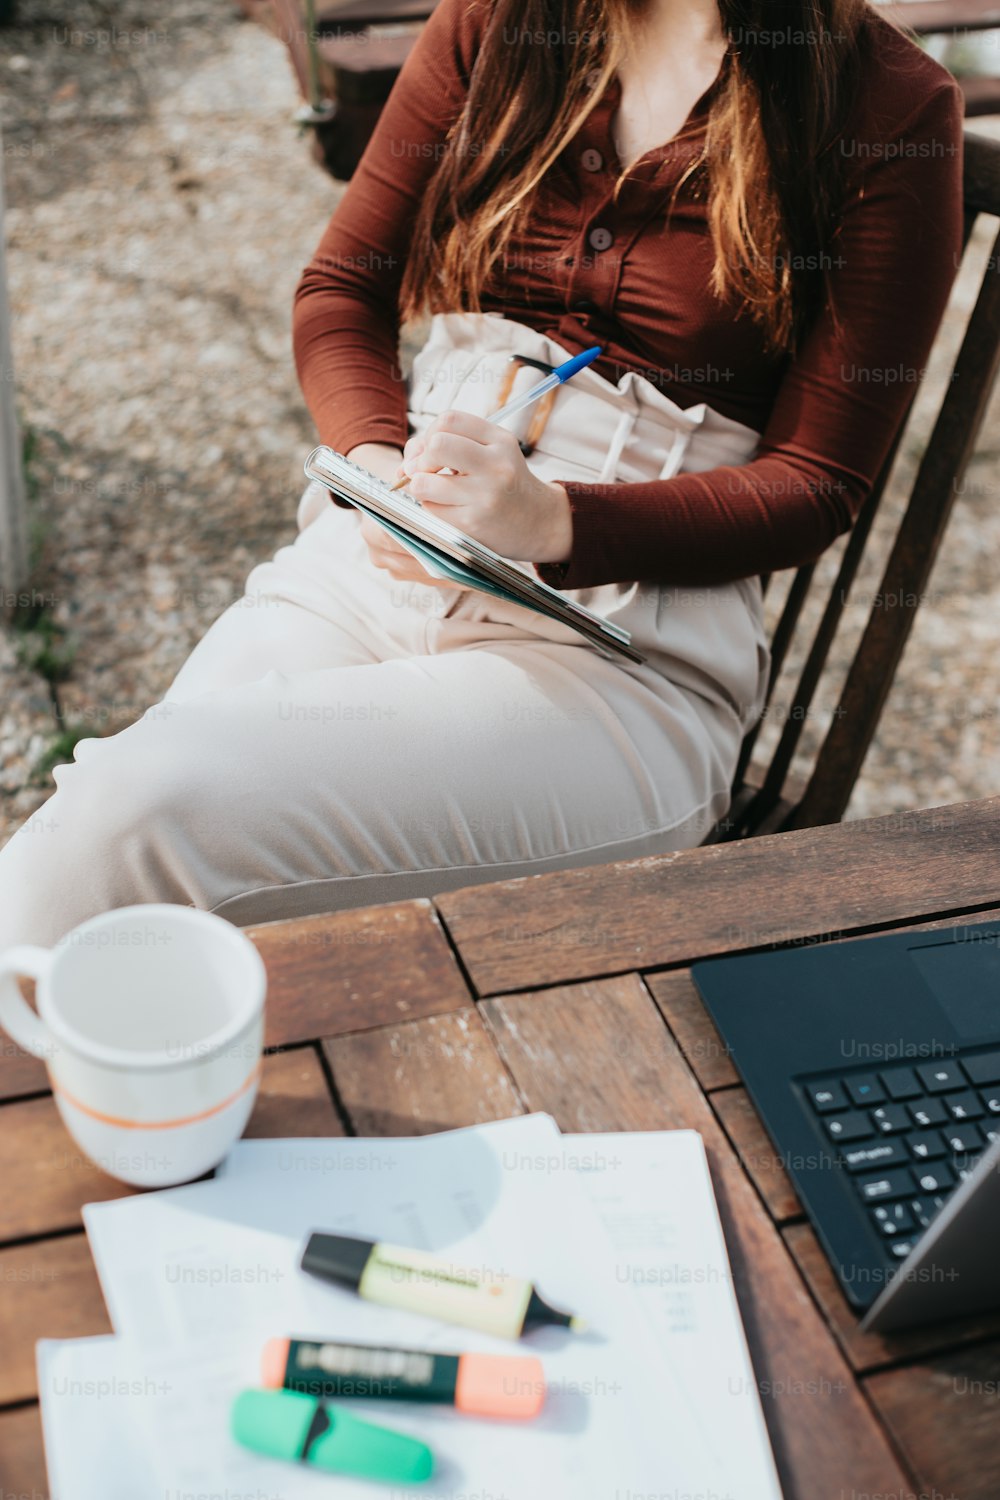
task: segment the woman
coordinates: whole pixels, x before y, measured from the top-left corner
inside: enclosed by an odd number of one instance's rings
[[[410,491],[430,508],[631,630],[645,665],[605,659],[564,628],[480,594],[439,587],[377,527],[311,485],[299,506],[299,539],[252,572],[245,601],[215,623],[158,707],[114,739],[82,742],[49,807],[0,854],[0,943],[49,941],[97,910],[154,899],[193,903],[245,922],[434,892],[451,886],[696,845],[724,810],[742,735],[760,710],[767,666],[758,575],[814,559],[850,525],[879,471],[932,343],[961,248],[961,94],[950,76],[863,0],[790,0],[779,8],[755,0],[441,0],[392,95],[364,159],[299,286],[294,317],[297,369],[321,439],[386,478],[408,474]],[[560,393],[530,455],[488,418],[512,372],[520,381],[596,342],[603,358]],[[396,363],[400,315],[435,313],[408,392]]]

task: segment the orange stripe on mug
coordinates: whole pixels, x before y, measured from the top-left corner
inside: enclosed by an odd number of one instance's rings
[[[262,1060],[259,1060],[254,1069],[236,1091],[212,1107],[191,1115],[165,1121],[153,1122],[135,1121],[106,1114],[84,1104],[63,1087],[53,1083],[53,1091],[82,1113],[95,1120],[118,1128],[140,1130],[165,1130],[190,1125],[207,1119],[221,1112],[243,1095],[259,1079],[262,1069]]]

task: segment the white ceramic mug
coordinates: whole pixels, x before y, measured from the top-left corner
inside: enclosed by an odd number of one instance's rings
[[[21,946],[0,954],[0,1024],[21,1047],[45,1061],[59,1112],[74,1141],[95,1164],[121,1181],[142,1186],[163,1186],[191,1180],[218,1164],[246,1126],[256,1097],[261,1067],[266,972],[257,949],[240,930],[218,917],[179,905],[141,905],[108,912],[73,929],[52,950]],[[35,979],[37,1015],[22,996],[16,975]]]

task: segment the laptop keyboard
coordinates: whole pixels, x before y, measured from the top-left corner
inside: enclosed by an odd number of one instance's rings
[[[969,1175],[981,1153],[1000,1136],[1000,1050],[996,1050],[871,1070],[846,1072],[801,1082],[805,1095],[829,1143],[838,1149],[837,1162],[845,1171],[891,1259],[904,1259],[957,1184]]]

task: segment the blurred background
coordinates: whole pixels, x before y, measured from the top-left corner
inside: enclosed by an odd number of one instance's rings
[[[292,121],[302,104],[302,63],[276,34],[266,0],[159,0],[154,8],[134,0],[0,0],[0,95],[12,367],[2,373],[15,392],[27,493],[30,569],[27,585],[0,602],[0,843],[43,804],[52,787],[51,769],[82,736],[116,732],[157,700],[198,636],[241,591],[248,569],[290,537],[313,429],[295,380],[290,340],[292,292],[344,187],[320,166],[315,132]],[[1000,720],[996,646],[1000,620],[1000,409],[995,398],[849,816],[859,817],[995,794]],[[845,665],[877,584],[903,488],[927,439],[926,422],[910,438],[877,525],[880,540],[857,583],[839,656]],[[929,49],[982,90],[978,107],[993,108],[990,82],[1000,71],[1000,30],[929,40]],[[931,411],[946,351],[954,355],[996,225],[981,224],[952,300],[946,333],[919,405]],[[371,74],[409,45],[406,21],[374,38],[365,69]],[[1000,117],[984,113],[971,127],[996,138]],[[818,705],[806,746],[822,732],[829,706]],[[780,694],[766,734],[781,729]]]

